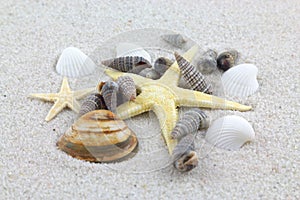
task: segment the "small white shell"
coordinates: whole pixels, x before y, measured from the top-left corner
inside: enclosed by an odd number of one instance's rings
[[[205,137],[206,141],[215,146],[221,148],[229,150],[237,150],[243,146],[246,142],[254,140],[255,134],[253,129],[249,122],[244,119],[244,118],[237,116],[233,115],[229,115],[218,119],[214,121],[210,127],[208,129]]]
[[[77,77],[84,76],[90,74],[94,71],[96,66],[95,64],[90,58],[77,48],[73,47],[69,47],[65,49],[64,49],[56,64],[56,71],[60,74],[64,76],[71,77]]]
[[[224,73],[221,78],[225,91],[227,94],[239,97],[246,97],[253,94],[258,89],[259,85],[256,78],[258,70],[256,66],[252,64],[241,64],[231,68],[225,72]]]
[[[133,56],[137,56],[142,57],[147,60],[151,63],[151,58],[150,54],[141,47],[135,44],[129,43],[119,43],[116,47],[117,57]]]

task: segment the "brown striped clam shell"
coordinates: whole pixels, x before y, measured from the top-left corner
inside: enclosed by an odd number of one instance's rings
[[[116,83],[119,85],[119,91],[122,95],[123,94],[127,101],[130,100],[132,101],[136,99],[136,89],[134,81],[131,77],[127,76],[122,76],[118,78]]]
[[[105,104],[104,100],[101,94],[97,93],[92,93],[94,94],[91,94],[85,98],[81,106],[78,116],[79,117],[91,111],[96,110],[102,109],[106,110],[107,108]]]
[[[231,50],[230,50],[223,52],[219,55],[218,54],[217,61],[217,67],[222,70],[224,71],[228,71],[227,70],[235,65],[236,65],[237,61],[239,57],[239,52],[233,49]]]
[[[124,57],[120,57],[112,59],[102,61],[102,64],[108,67],[118,70],[122,72],[127,72],[133,69],[138,66],[144,65],[150,67],[151,67],[151,64],[147,60],[142,57],[136,56],[128,56]]]
[[[119,89],[119,87],[117,83],[113,81],[108,81],[103,84],[103,82],[100,83],[98,87],[100,90],[101,88],[101,93],[103,97],[105,104],[108,109],[114,113],[116,112],[117,102],[117,93]]]
[[[127,126],[124,121],[119,119],[111,112],[107,110],[94,110],[82,116],[67,130],[65,134],[60,137],[57,143],[58,148],[75,158],[92,162],[103,162],[105,163],[122,161],[132,157],[136,154],[138,147],[138,141],[135,134]]]
[[[184,47],[183,46],[186,42],[186,41],[181,34],[165,34],[167,35],[162,35],[161,38],[170,44],[176,47],[180,48]]]
[[[154,69],[162,76],[165,72],[165,71],[175,62],[167,58],[163,57],[159,57],[158,60],[157,58],[154,64]]]

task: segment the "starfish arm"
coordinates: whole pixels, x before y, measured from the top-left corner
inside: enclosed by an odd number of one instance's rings
[[[77,113],[79,113],[80,107],[80,103],[76,100],[74,98],[72,102],[68,102],[66,103],[68,107]]]
[[[71,91],[69,85],[67,78],[68,77],[64,77],[63,80],[60,91],[60,93],[66,92],[70,92]]]
[[[247,111],[252,109],[252,107],[250,106],[243,105],[236,102],[226,100],[222,98],[196,91],[193,91],[181,88],[176,88],[175,91],[176,95],[177,93],[177,97],[176,101],[178,106],[197,107],[209,108],[218,109],[226,109],[230,110]]]
[[[136,101],[129,101],[124,103],[117,107],[117,116],[121,118],[122,119],[127,119],[148,111],[150,110],[153,104],[151,101],[144,100],[148,98],[144,97],[143,93],[139,94],[135,100]]]
[[[65,107],[66,107],[66,103],[63,102],[58,100],[58,101],[55,102],[55,103],[50,110],[47,115],[45,119],[47,122],[51,120]]]
[[[30,94],[29,97],[31,98],[35,98],[40,99],[45,101],[49,101],[53,102],[57,100],[58,96],[59,95],[52,93],[46,94],[40,93],[36,93],[38,94]]]
[[[81,98],[85,97],[90,94],[94,91],[95,91],[95,88],[89,88],[85,89],[76,91],[74,91],[74,95],[75,99],[83,99]]]
[[[174,101],[167,101],[160,105],[158,104],[154,105],[152,109],[156,115],[159,121],[163,137],[168,148],[169,153],[172,154],[173,150],[177,144],[177,140],[171,138],[171,134],[170,134],[174,128],[178,119],[178,112],[175,105]]]
[[[176,85],[177,85],[180,77],[180,70],[176,61],[175,61],[165,73],[160,79],[159,81],[164,82],[164,83],[172,81],[173,84]],[[195,45],[186,52],[183,55],[184,58],[190,62],[192,61],[194,57],[198,50],[198,46],[196,45]]]

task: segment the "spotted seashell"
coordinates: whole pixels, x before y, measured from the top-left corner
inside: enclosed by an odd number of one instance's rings
[[[137,66],[134,68],[128,71],[128,73],[138,74],[143,70],[147,68],[151,68],[151,66],[149,65],[140,65],[138,66]]]
[[[183,46],[186,42],[186,41],[181,34],[165,34],[167,35],[162,35],[161,37],[162,39],[176,47],[180,48],[184,47]]]
[[[79,117],[91,111],[96,110],[102,109],[106,110],[107,108],[105,104],[104,100],[101,94],[97,93],[92,93],[94,94],[91,94],[85,98],[81,106],[78,116]]]
[[[102,60],[102,64],[108,67],[118,70],[122,72],[127,72],[132,69],[136,67],[136,66],[145,65],[151,66],[151,65],[147,60],[142,57],[134,56],[128,56],[124,57],[120,57],[103,61]]]
[[[211,88],[211,84],[207,84],[204,76],[191,64],[185,59],[177,53],[175,51],[175,54],[174,54],[182,75],[186,82],[190,85],[191,89],[209,94],[211,94],[212,93]]]
[[[217,62],[216,57],[217,59],[217,53],[213,50],[209,49],[211,50],[205,51],[198,63],[198,68],[200,72],[205,74],[209,74],[216,70],[217,68]]]
[[[142,47],[133,43],[129,43],[124,42],[117,44],[116,48],[117,56],[118,57],[133,56],[137,56],[142,57],[150,62],[151,62],[151,57],[149,53]]]
[[[161,74],[159,75],[163,75],[168,68],[175,62],[169,59],[164,57],[161,57],[157,59],[156,60],[154,64],[154,69],[159,73]]]
[[[190,134],[187,135],[181,139],[174,149],[173,153],[172,154],[172,159],[174,167],[178,170],[182,172],[187,172],[195,168],[198,164],[198,157],[196,151],[195,153],[194,135]]]
[[[155,80],[159,79],[161,77],[160,75],[155,69],[151,68],[147,68],[143,70],[138,74],[140,75],[147,78]]]
[[[222,70],[224,71],[228,71],[227,70],[235,65],[236,65],[237,61],[239,57],[239,53],[235,50],[229,50],[224,52],[219,55],[218,54],[217,61],[217,67]]]
[[[135,100],[136,96],[136,89],[134,81],[131,77],[127,76],[121,76],[117,79],[117,83],[119,86],[119,92],[123,94],[125,96],[126,100]]]
[[[105,82],[101,89],[101,93],[103,97],[105,103],[108,109],[114,113],[116,112],[117,102],[117,94],[119,87],[117,83],[113,81],[107,81],[109,82]]]
[[[172,138],[174,139],[178,139],[183,137],[188,134],[196,133],[198,129],[205,129],[209,127],[210,120],[208,116],[201,110],[198,108],[194,108],[184,113],[184,114],[180,120],[177,123],[175,127],[171,133]]]

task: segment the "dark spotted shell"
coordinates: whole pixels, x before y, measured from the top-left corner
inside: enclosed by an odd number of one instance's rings
[[[118,84],[113,81],[109,81],[105,82],[101,89],[101,93],[103,97],[105,103],[108,109],[114,113],[116,112],[117,102],[117,93],[119,88]]]
[[[200,72],[205,74],[209,74],[216,70],[217,68],[217,62],[216,57],[217,59],[217,53],[213,50],[209,50],[203,53],[202,57],[199,61],[198,64],[198,68]]]
[[[123,94],[127,101],[130,100],[134,100],[136,97],[136,89],[134,81],[131,77],[127,76],[122,76],[117,79],[117,83],[119,86],[119,91],[122,95]]]
[[[161,74],[159,75],[163,75],[168,68],[175,62],[167,58],[163,57],[159,57],[158,60],[157,58],[154,64],[154,69],[159,73]]]
[[[147,60],[142,57],[136,56],[127,56],[125,57],[120,57],[113,59],[102,61],[102,64],[111,68],[118,70],[122,72],[127,72],[138,66],[144,65],[148,66],[152,66],[151,65]]]
[[[79,117],[91,111],[96,110],[102,109],[106,110],[107,108],[105,104],[104,100],[101,94],[97,93],[92,93],[94,94],[91,94],[85,98],[81,106],[78,116]]]
[[[227,70],[235,65],[236,65],[237,61],[239,57],[239,55],[238,51],[234,50],[230,50],[228,51],[222,52],[217,58],[217,67],[222,70],[224,71],[228,71]]]

